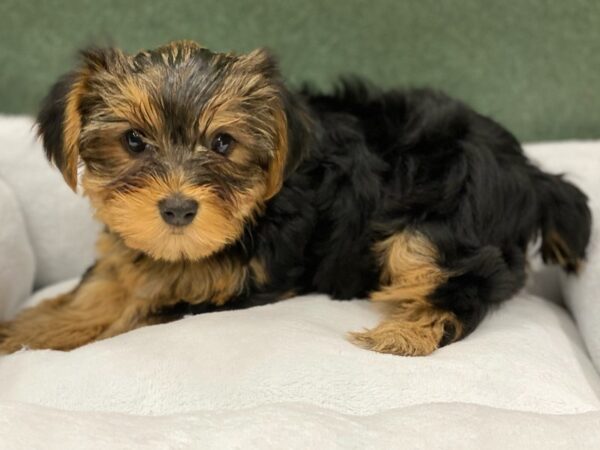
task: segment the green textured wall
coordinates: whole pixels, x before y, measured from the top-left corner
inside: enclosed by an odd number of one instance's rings
[[[237,1],[233,0],[129,1],[74,0],[63,1],[0,0],[0,113],[32,113],[52,81],[71,66],[75,49],[92,42],[112,42],[129,50],[152,47],[172,39],[189,38],[199,41],[214,49],[244,51],[259,46],[269,46],[279,55],[284,73],[293,84],[306,79],[326,87],[339,73],[356,73],[387,86],[398,85],[433,85],[466,100],[483,112],[494,116],[525,140],[600,137],[600,2],[579,0],[453,0],[371,0]]]

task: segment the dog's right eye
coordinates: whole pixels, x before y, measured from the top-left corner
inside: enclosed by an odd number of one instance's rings
[[[130,129],[124,133],[123,138],[123,142],[126,149],[132,153],[137,154],[141,153],[147,148],[147,144],[144,141],[141,133],[136,130]]]

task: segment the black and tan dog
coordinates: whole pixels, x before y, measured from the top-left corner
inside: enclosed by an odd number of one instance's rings
[[[261,49],[245,55],[214,53],[192,42],[177,42],[132,56],[115,49],[84,50],[80,67],[56,82],[37,119],[47,154],[74,190],[78,183],[78,164],[83,163],[81,183],[105,229],[98,242],[99,258],[76,289],[24,312],[0,328],[0,352],[11,352],[23,347],[67,350],[142,326],[172,319],[182,314],[265,304],[308,292],[322,292],[338,299],[368,297],[387,306],[385,319],[376,328],[351,334],[352,341],[368,349],[401,355],[425,355],[472,332],[490,308],[514,295],[524,284],[526,245],[541,234],[543,258],[573,273],[584,257],[592,219],[582,192],[558,176],[543,173],[526,159],[517,140],[498,124],[440,93],[428,90],[379,92],[356,82],[347,82],[334,94],[320,94],[307,89],[294,94],[285,87],[272,56]]]

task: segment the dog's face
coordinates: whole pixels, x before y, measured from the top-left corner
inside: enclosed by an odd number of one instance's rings
[[[83,162],[82,185],[99,218],[130,247],[162,260],[196,260],[210,255],[239,238],[245,224],[281,187],[286,166],[290,164],[290,112],[286,109],[287,93],[272,59],[263,49],[244,55],[213,53],[192,42],[175,42],[166,46],[132,55],[113,49],[84,51],[82,67],[64,77],[53,87],[38,117],[39,127],[48,156],[61,170],[67,183],[76,188],[78,163]]]

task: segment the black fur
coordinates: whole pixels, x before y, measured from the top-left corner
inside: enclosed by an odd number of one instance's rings
[[[50,91],[44,100],[37,118],[39,133],[43,140],[43,145],[47,158],[57,166],[61,171],[64,170],[65,163],[63,153],[63,128],[67,95],[71,89],[72,85],[75,80],[75,73],[69,73],[60,78],[52,87]]]
[[[418,230],[431,240],[440,252],[438,264],[454,275],[431,295],[430,301],[438,307],[451,311],[462,321],[466,335],[475,328],[490,307],[512,296],[523,286],[525,278],[525,253],[528,243],[541,234],[543,257],[550,262],[556,261],[548,247],[547,235],[557,233],[566,245],[563,263],[565,270],[570,271],[583,259],[590,232],[591,215],[583,193],[560,177],[544,173],[527,160],[517,140],[497,123],[442,93],[430,90],[380,92],[354,81],[345,83],[331,96],[305,88],[294,102],[305,102],[312,122],[310,133],[313,139],[307,154],[295,158],[295,168],[288,176],[281,191],[268,203],[266,212],[255,224],[247,228],[244,239],[229,250],[247,258],[257,256],[266,264],[271,282],[260,289],[254,286],[243,296],[227,304],[224,308],[237,308],[267,303],[290,291],[297,293],[322,292],[339,299],[362,298],[377,287],[379,269],[372,253],[373,243],[404,229]],[[297,138],[291,153],[298,152],[302,140]]]

